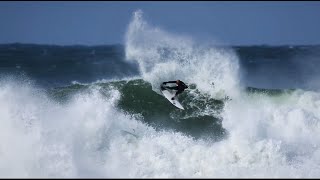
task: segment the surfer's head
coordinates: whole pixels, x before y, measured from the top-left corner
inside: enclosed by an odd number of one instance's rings
[[[180,80],[176,80],[176,83],[179,84],[180,84]]]

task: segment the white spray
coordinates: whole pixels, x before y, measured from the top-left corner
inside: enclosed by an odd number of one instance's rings
[[[134,13],[133,19],[129,25],[126,37],[126,58],[129,60],[133,60],[138,62],[143,79],[151,83],[156,92],[159,88],[159,84],[164,81],[179,79],[187,83],[191,83],[196,84],[198,89],[215,97],[220,98],[227,95],[233,97],[238,95],[239,89],[239,72],[238,60],[232,50],[224,48],[219,49],[197,44],[190,38],[168,33],[160,29],[149,26],[147,22],[143,20],[142,11],[139,10]]]
[[[207,142],[203,140],[195,140],[180,133],[169,131],[157,131],[140,122],[138,117],[132,116],[123,112],[116,107],[117,100],[121,97],[119,91],[112,90],[101,93],[102,89],[96,86],[90,87],[90,91],[77,93],[71,100],[64,104],[60,104],[52,101],[42,92],[30,85],[14,80],[1,80],[0,85],[0,177],[89,177],[98,178],[102,177],[159,178],[173,178],[177,177],[190,178],[225,177],[229,178],[250,177],[320,177],[320,155],[320,94],[315,92],[297,91],[284,100],[279,101],[263,95],[248,96],[243,94],[226,104],[223,114],[223,126],[228,132],[228,136],[220,142]],[[187,82],[195,83],[202,92],[214,95],[218,91],[208,85],[210,81],[215,81],[215,88],[222,89],[228,94],[237,94],[235,89],[238,85],[237,73],[238,67],[235,56],[212,49],[200,48],[195,47],[191,40],[166,33],[158,29],[149,27],[141,18],[139,11],[131,22],[127,35],[128,42],[126,46],[128,59],[134,59],[138,61],[143,78],[152,83],[155,89],[161,81],[178,78]],[[170,58],[164,58],[163,53],[157,53],[160,46],[165,52],[169,47]],[[133,128],[137,137],[127,133],[118,133],[123,130],[132,132]],[[221,78],[225,84],[219,83]],[[181,63],[186,69],[180,68]],[[203,82],[202,86],[199,80]]]
[[[208,93],[214,98],[219,97],[221,91],[234,98],[224,106],[223,119],[223,126],[229,134],[224,141],[210,145],[192,141],[188,146],[184,146],[186,141],[182,141],[168,150],[171,152],[177,150],[181,146],[186,148],[172,157],[177,158],[176,163],[187,157],[188,162],[184,164],[176,164],[172,166],[177,168],[175,173],[168,171],[155,177],[167,177],[316,177],[320,175],[318,170],[320,154],[320,139],[316,137],[319,133],[320,113],[319,94],[314,92],[303,92],[297,91],[284,101],[280,103],[267,96],[247,96],[241,89],[238,60],[232,51],[205,47],[196,44],[190,38],[172,34],[150,26],[142,18],[142,11],[136,11],[130,24],[126,36],[126,56],[128,60],[136,60],[140,67],[142,78],[152,84],[154,89],[158,89],[158,84],[169,79],[183,79],[187,82],[196,84],[198,89],[203,93]],[[214,89],[210,86],[211,82],[215,83]],[[187,168],[188,170],[182,172],[180,168]],[[195,146],[200,148],[197,150],[192,148]],[[185,152],[191,153],[184,157]]]

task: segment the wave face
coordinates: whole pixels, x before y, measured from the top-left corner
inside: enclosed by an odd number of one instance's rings
[[[128,27],[125,46],[95,47],[68,47],[22,44],[0,45],[0,177],[27,178],[33,177],[66,178],[246,178],[315,178],[320,176],[320,96],[316,88],[317,74],[312,68],[316,64],[317,46],[279,47],[256,46],[252,47],[215,47],[198,44],[195,39],[174,34],[152,26],[144,20],[141,11],[136,11]],[[161,81],[180,79],[189,84],[190,88],[180,95],[179,99],[185,110],[181,111],[168,102],[159,91]],[[292,78],[297,80],[288,69],[272,69],[277,65],[294,67],[305,81],[287,81]],[[264,73],[271,72],[288,77],[279,80]],[[50,71],[44,71],[52,65],[57,65]],[[306,57],[302,63],[296,59]],[[41,86],[46,81],[50,86]],[[91,72],[100,65],[101,69]],[[72,69],[73,65],[80,68]],[[90,72],[90,79],[86,78]]]

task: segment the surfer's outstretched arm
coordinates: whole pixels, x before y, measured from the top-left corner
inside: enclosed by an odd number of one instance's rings
[[[168,82],[163,82],[163,84],[172,83],[176,83],[176,81],[166,81]]]

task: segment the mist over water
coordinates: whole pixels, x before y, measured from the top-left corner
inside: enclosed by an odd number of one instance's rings
[[[181,36],[150,25],[143,18],[142,11],[137,11],[133,15],[126,34],[125,55],[126,61],[137,64],[139,73],[122,79],[116,76],[87,83],[74,82],[66,86],[49,89],[40,88],[32,79],[9,76],[0,78],[0,177],[16,177],[113,178],[236,178],[259,177],[315,178],[320,176],[320,137],[320,94],[316,91],[299,89],[274,91],[261,89],[246,90],[247,83],[251,83],[244,74],[249,69],[244,69],[235,50],[230,47],[209,47],[199,43],[192,37]],[[162,97],[158,87],[161,82],[179,79],[193,86],[178,97],[187,110],[183,111],[176,109]],[[210,134],[204,138],[196,135]],[[112,71],[113,67],[111,62],[108,67]],[[225,100],[226,95],[231,99]],[[120,70],[116,74],[122,74]]]

